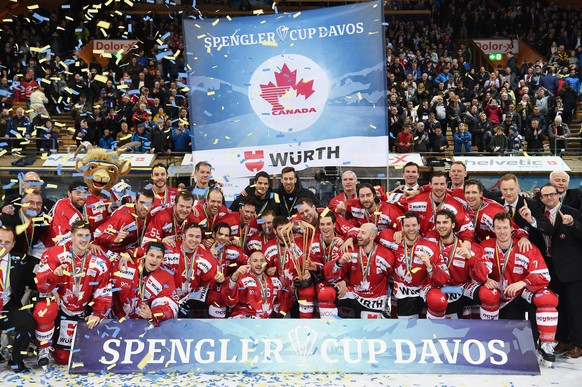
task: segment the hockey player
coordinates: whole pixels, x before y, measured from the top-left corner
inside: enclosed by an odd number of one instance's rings
[[[195,218],[192,212],[194,198],[190,192],[186,191],[179,191],[177,195],[173,207],[164,209],[155,214],[147,224],[145,234],[142,240],[142,247],[152,241],[161,241],[166,245],[174,247],[183,235],[185,226],[190,222],[194,222]]]
[[[398,229],[399,225],[398,218],[405,212],[398,205],[382,201],[377,197],[375,188],[371,184],[363,183],[358,186],[357,193],[357,198],[348,200],[346,204],[346,208],[345,218],[353,223],[357,228],[363,224],[368,223],[374,223],[380,232],[385,229]]]
[[[151,189],[154,195],[153,204],[150,211],[152,216],[159,211],[174,206],[175,198],[178,192],[177,188],[167,186],[168,176],[167,168],[162,163],[158,163],[152,168],[151,177],[152,182]]]
[[[249,264],[241,266],[233,273],[231,277],[223,287],[221,291],[226,304],[232,309],[231,318],[269,318],[279,304],[282,290],[282,285],[277,277],[269,276],[264,273],[267,266],[265,257],[262,252],[254,251],[249,258]]]
[[[146,228],[146,221],[154,200],[154,193],[150,190],[144,190],[138,194],[136,202],[127,204],[114,211],[112,215],[102,224],[97,229],[94,234],[95,242],[100,245],[103,249],[118,253],[127,251],[129,249],[134,249],[142,245],[144,235]]]
[[[535,337],[539,336],[539,350],[543,359],[548,362],[555,362],[555,357],[553,347],[558,318],[557,306],[559,297],[547,288],[550,278],[547,266],[539,250],[534,246],[527,252],[523,252],[515,248],[517,241],[512,237],[511,214],[507,212],[501,212],[494,216],[493,223],[495,237],[481,242],[483,248],[488,259],[485,263],[489,272],[488,277],[484,285],[487,289],[498,290],[501,294],[500,304],[488,306],[492,319],[498,318],[505,319],[523,319],[527,310]],[[488,302],[482,297],[482,303]]]
[[[51,344],[54,348],[53,357],[58,364],[67,364],[73,335],[79,321],[86,321],[88,328],[93,329],[110,311],[112,300],[109,263],[105,256],[90,251],[91,231],[90,224],[82,220],[77,220],[72,224],[71,235],[71,240],[62,246],[55,246],[49,249],[43,254],[37,276],[37,286],[40,293],[45,294],[53,294],[58,301],[52,301],[48,298],[36,304],[33,315],[37,323],[36,338],[39,344],[38,362],[39,366],[46,366],[49,361],[49,355]]]
[[[388,282],[393,270],[395,261],[394,254],[389,250],[374,242],[379,230],[373,223],[365,223],[360,227],[357,237],[358,244],[357,248],[347,252],[336,259],[325,264],[324,268],[325,276],[336,287],[338,300],[337,305],[340,317],[349,318],[378,319],[383,317],[382,313],[388,300]]]
[[[164,256],[164,245],[159,242],[151,242],[147,247],[145,256],[134,263],[129,261],[127,267],[120,266],[118,260],[113,270],[112,285],[117,291],[113,293],[113,310],[116,317],[140,318],[148,320],[152,324],[157,326],[161,321],[176,318],[178,314],[177,294],[172,273],[168,269],[161,267]]]
[[[461,241],[453,232],[455,224],[455,215],[447,209],[440,209],[436,215],[436,231],[430,231],[426,238],[438,244],[440,254],[449,271],[450,278],[445,285],[449,292],[445,293],[437,289],[431,289],[432,295],[435,299],[431,301],[431,306],[433,317],[454,319],[462,317],[465,306],[475,305],[479,304],[478,292],[480,283],[484,283],[487,277],[487,270],[481,265],[476,265],[477,262],[485,259],[483,250],[479,244],[472,242],[470,250],[463,246]],[[440,297],[444,294],[445,298]]]
[[[449,281],[450,277],[447,267],[439,253],[438,245],[420,236],[419,231],[419,216],[414,212],[406,212],[402,219],[402,230],[403,237],[394,253],[396,257],[394,268],[394,296],[397,301],[397,310],[398,318],[410,319],[419,318],[423,307],[423,299],[427,304],[427,318],[438,318],[440,314],[443,314],[442,303],[446,302],[446,298],[439,288]]]
[[[208,304],[208,315],[212,318],[225,318],[227,310],[221,292],[221,288],[226,279],[239,267],[248,263],[248,258],[240,248],[231,243],[231,228],[226,222],[219,222],[215,227],[212,237],[214,243],[209,250],[216,260],[217,266],[217,271],[213,282],[208,286],[206,303]]]
[[[183,233],[173,246],[169,244],[165,245],[166,249],[163,264],[173,273],[180,306],[180,317],[205,316],[207,308],[205,303],[206,301],[208,286],[213,282],[217,272],[217,267],[215,258],[206,250],[201,246],[202,236],[201,226],[196,223],[189,223],[185,225]],[[180,191],[178,197],[183,193],[188,191]]]

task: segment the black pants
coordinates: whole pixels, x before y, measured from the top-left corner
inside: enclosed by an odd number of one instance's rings
[[[557,331],[556,336],[557,340],[568,342],[578,347],[582,348],[582,281],[578,281],[567,283],[561,283],[557,281],[551,283],[553,289],[560,297],[560,301],[557,308],[559,314]]]
[[[27,310],[20,310],[10,301],[4,308],[2,315],[7,317],[0,319],[0,330],[14,329],[16,335],[13,343],[12,356],[13,362],[17,363],[23,361],[23,353],[26,353],[28,345],[34,338],[36,323],[31,313]]]
[[[364,312],[382,313],[382,310],[376,310],[368,308],[364,306],[354,299],[340,299],[342,300],[337,300],[338,316],[342,318],[354,318],[358,319],[361,318],[361,313]]]

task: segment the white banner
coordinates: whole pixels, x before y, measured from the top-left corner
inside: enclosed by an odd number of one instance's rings
[[[251,176],[260,171],[265,171],[271,174],[278,173],[286,166],[292,166],[297,170],[302,170],[311,167],[339,166],[376,167],[386,166],[387,160],[387,142],[384,137],[353,137],[349,138],[328,139],[324,142],[317,141],[302,143],[294,143],[283,145],[270,145],[236,148],[227,153],[222,150],[193,151],[193,164],[203,160],[210,163],[215,170],[214,177],[218,178],[225,174],[232,177]],[[383,155],[384,165],[379,164],[379,155]],[[188,161],[185,156],[183,163]]]
[[[72,160],[74,154],[62,154],[58,153],[52,155],[46,159],[42,166],[47,167],[75,167],[76,161]],[[118,157],[124,160],[130,160],[132,167],[150,167],[154,159],[155,155],[151,154],[123,154]],[[78,155],[78,159],[83,158],[85,154]]]
[[[467,167],[467,172],[493,172],[497,173],[526,172],[532,172],[571,171],[569,167],[560,157],[554,156],[536,156],[528,157],[524,156],[486,157],[467,157],[455,156],[453,160],[464,162]]]
[[[473,39],[474,43],[486,54],[502,53],[506,53],[510,51],[514,53],[514,54],[519,52],[519,40],[499,39]]]

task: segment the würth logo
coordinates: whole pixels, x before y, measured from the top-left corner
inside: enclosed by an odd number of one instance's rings
[[[282,132],[301,131],[311,126],[319,119],[327,102],[329,87],[326,74],[317,63],[302,55],[288,54],[273,57],[262,64],[254,73],[251,79],[249,89],[249,98],[252,108],[261,120],[269,127]]]
[[[252,172],[258,172],[263,168],[264,164],[264,150],[258,150],[256,151],[244,151],[244,157],[245,161],[244,164],[247,169]]]

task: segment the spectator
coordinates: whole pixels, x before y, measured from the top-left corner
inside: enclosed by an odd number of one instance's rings
[[[117,147],[121,147],[131,141],[132,137],[132,133],[129,131],[129,127],[126,121],[122,121],[120,126],[120,130],[117,134],[116,137],[117,143]]]
[[[498,105],[498,101],[492,97],[486,106],[485,105],[484,112],[488,119],[493,125],[497,125],[501,124],[502,117],[504,113],[503,109]]]
[[[503,156],[508,149],[509,143],[508,137],[506,136],[502,127],[498,125],[494,127],[495,133],[492,139],[489,150],[493,152],[497,153]]]
[[[401,153],[408,153],[412,151],[413,147],[413,138],[411,124],[407,123],[403,126],[403,130],[397,134],[395,143],[396,147],[396,152]]]
[[[133,148],[134,151],[140,153],[146,153],[151,149],[151,144],[149,138],[149,134],[146,130],[146,126],[143,122],[137,126],[137,130],[133,134],[131,138],[130,142],[138,142],[141,144]]]
[[[472,152],[471,143],[471,134],[467,131],[466,126],[463,122],[459,126],[458,131],[453,134],[454,140],[454,155],[460,155]]]
[[[172,130],[171,138],[173,146],[173,152],[192,152],[191,139],[191,132],[185,126],[184,122],[178,122],[178,128]]]
[[[416,129],[413,134],[413,138],[414,146],[413,151],[421,153],[428,152],[430,145],[430,140],[429,135],[424,129],[425,126],[423,122],[416,123]]]
[[[527,148],[528,154],[533,155],[540,155],[544,153],[543,144],[546,137],[543,131],[539,126],[539,120],[533,120],[530,127],[525,131],[525,138],[527,142]]]
[[[553,155],[559,155],[567,149],[567,142],[566,138],[570,136],[570,130],[568,126],[562,122],[562,118],[558,116],[554,119],[554,123],[550,125],[548,129],[550,146],[550,150]]]
[[[523,138],[519,133],[516,126],[513,125],[509,127],[508,144],[510,152],[515,153],[521,153],[523,149],[524,141],[523,143]]]
[[[105,149],[109,150],[113,150],[115,146],[116,142],[114,138],[111,135],[111,130],[108,128],[104,128],[103,132],[103,136],[100,138],[99,143],[99,147]]]
[[[31,131],[31,124],[29,119],[24,114],[24,108],[17,108],[16,115],[12,117],[8,124],[7,129],[6,135],[9,137],[16,137],[20,136],[25,137],[30,137]]]
[[[442,133],[442,129],[438,125],[435,129],[435,133],[431,146],[431,151],[437,153],[443,153],[448,149],[449,145],[448,141],[445,135]]]
[[[44,87],[38,87],[30,94],[30,107],[31,111],[30,116],[31,121],[36,115],[41,114],[48,116],[49,114],[45,105],[48,104],[49,101],[44,92]]]
[[[171,149],[172,150],[170,137],[171,135],[171,128],[165,128],[162,121],[162,126],[155,124],[150,127],[149,132],[149,138],[151,145],[150,153],[163,154],[171,153]]]

